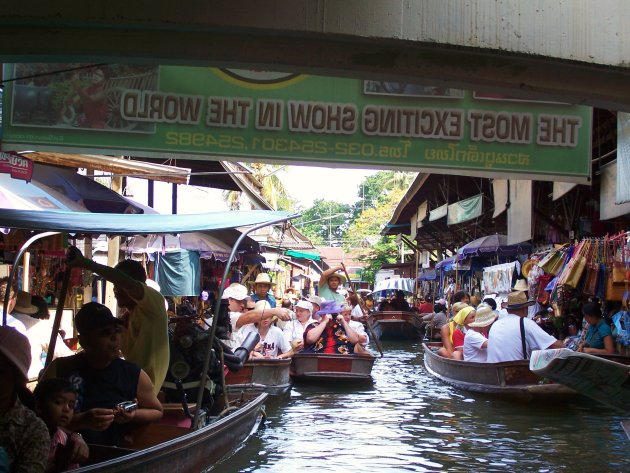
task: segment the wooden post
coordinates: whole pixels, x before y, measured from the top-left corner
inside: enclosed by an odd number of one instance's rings
[[[108,247],[107,266],[115,266],[119,261],[120,241],[120,237],[116,236],[108,240]],[[113,285],[109,280],[106,284],[105,297],[105,305],[115,314],[117,310],[117,306],[113,291]],[[120,194],[122,191],[122,177],[118,176],[112,176],[112,190]]]
[[[30,272],[30,251],[25,251],[23,257],[23,262],[22,285],[22,290],[26,292],[30,292],[30,276],[29,278]]]

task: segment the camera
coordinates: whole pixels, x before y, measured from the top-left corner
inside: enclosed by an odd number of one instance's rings
[[[130,412],[136,409],[137,409],[137,403],[133,401],[126,401],[119,403],[116,407],[125,411],[126,412]]]

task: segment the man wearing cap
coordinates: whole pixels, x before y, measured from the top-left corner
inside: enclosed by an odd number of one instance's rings
[[[270,304],[271,308],[275,308],[277,305],[277,301],[271,293],[271,280],[269,274],[265,273],[259,273],[256,278],[254,285],[254,293],[251,297],[256,303],[260,300],[266,300]]]
[[[488,338],[487,361],[489,363],[529,359],[533,350],[565,348],[564,344],[545,332],[533,321],[527,318],[529,306],[534,302],[528,300],[524,291],[513,291],[507,297],[507,315],[501,316],[491,327]]]
[[[99,274],[108,281],[114,284],[114,294],[120,307],[127,310],[126,329],[123,335],[122,350],[125,359],[136,364],[148,374],[153,384],[153,391],[157,394],[161,388],[168,370],[170,358],[169,346],[167,305],[163,296],[157,291],[146,284],[146,272],[140,263],[129,259],[121,261],[113,268],[106,265],[102,265],[84,257],[78,248],[72,246],[68,249],[67,264],[71,267],[83,268]]]
[[[50,435],[44,422],[32,411],[24,406],[20,399],[19,394],[27,391],[26,385],[28,369],[31,361],[30,346],[27,338],[12,327],[0,326],[0,404],[0,448],[4,450],[8,459],[8,469],[2,471],[21,472],[44,472],[47,464],[50,447]]]
[[[467,326],[471,329],[466,332],[464,340],[463,353],[464,361],[468,361],[485,363],[487,359],[487,355],[488,339],[484,335],[490,326],[496,319],[497,315],[489,305],[485,304],[480,304],[476,309],[475,321]]]
[[[283,329],[283,333],[293,348],[294,352],[301,351],[304,347],[303,335],[307,326],[316,321],[312,318],[313,306],[310,302],[301,299],[294,307],[296,315],[296,318],[286,323]]]
[[[58,378],[68,379],[74,386],[78,394],[75,414],[69,428],[80,432],[88,443],[123,446],[124,436],[132,427],[158,421],[162,418],[162,406],[154,393],[152,383],[147,373],[134,364],[121,358],[120,351],[122,341],[123,321],[113,316],[107,307],[99,303],[91,302],[83,306],[75,317],[75,324],[83,351],[73,356],[55,359],[44,372],[41,379]],[[135,402],[137,407],[132,410],[127,411],[117,405],[127,401]]]
[[[312,304],[312,311],[311,315],[316,313],[316,312],[320,310],[321,305],[324,300],[324,299],[318,296],[314,295],[310,296],[305,299]]]
[[[354,345],[359,342],[359,337],[355,330],[353,330],[341,314],[343,307],[335,301],[324,301],[319,312],[315,315],[322,317],[318,321],[307,326],[304,335],[304,339],[305,351],[320,353],[335,354],[352,354],[354,350]]]
[[[345,296],[337,291],[346,279],[343,275],[337,272],[337,271],[346,269],[343,265],[338,265],[340,266],[330,268],[322,273],[319,282],[319,296],[320,296],[328,301],[335,301],[340,304],[345,304]]]

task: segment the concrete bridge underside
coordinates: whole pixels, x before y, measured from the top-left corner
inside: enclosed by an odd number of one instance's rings
[[[408,81],[513,94],[527,98],[558,100],[616,110],[630,111],[630,2],[619,0],[287,0],[208,1],[192,0],[133,2],[126,0],[70,0],[61,2],[35,1],[4,4],[0,13],[0,62],[109,62],[179,64],[287,71],[385,80]]]

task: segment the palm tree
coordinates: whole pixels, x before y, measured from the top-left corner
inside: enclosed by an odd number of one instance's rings
[[[284,165],[271,165],[260,163],[252,163],[249,165],[253,171],[253,176],[262,185],[261,192],[266,201],[275,209],[289,210],[293,210],[294,204],[285,187],[280,178],[278,177],[277,172],[284,168]]]
[[[234,211],[240,209],[241,201],[240,202],[241,192],[239,191],[230,191],[226,190],[222,193],[224,201],[228,204],[229,210]]]

